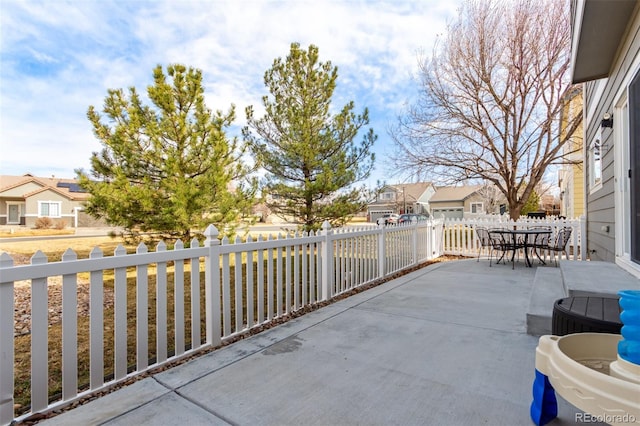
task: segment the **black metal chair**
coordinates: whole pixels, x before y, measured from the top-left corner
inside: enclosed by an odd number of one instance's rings
[[[499,264],[506,254],[511,251],[514,251],[512,258],[512,269],[514,269],[514,264],[515,250],[514,245],[512,239],[512,235],[507,231],[500,229],[494,229],[488,231],[491,244],[490,259],[490,268],[492,264],[492,253],[495,251],[502,252],[502,254],[495,264]]]
[[[529,246],[533,252],[538,258],[541,263],[546,264],[540,255],[540,252],[546,251],[546,249],[550,246],[551,234],[552,230],[550,226],[532,226],[527,229],[535,230],[548,231],[550,232],[547,234],[542,233],[540,234],[536,234],[533,242]]]
[[[559,230],[556,236],[554,243],[547,246],[546,248],[549,252],[553,252],[559,254],[557,255],[559,258],[564,251],[565,256],[568,260],[569,257],[567,249],[567,246],[571,236],[572,228],[568,227],[564,227]],[[558,264],[557,259],[554,254],[554,260],[556,267]]]
[[[491,251],[491,242],[488,229],[483,227],[476,227],[475,229],[476,235],[480,244],[480,248],[478,252],[478,256],[477,261],[479,262],[480,255],[485,248]]]

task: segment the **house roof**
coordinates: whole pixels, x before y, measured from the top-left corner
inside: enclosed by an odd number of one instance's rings
[[[400,193],[404,192],[407,198],[413,200],[417,200],[422,196],[429,186],[433,186],[431,182],[419,182],[417,183],[396,184],[390,185],[386,185],[387,188],[393,189]]]
[[[34,183],[41,188],[27,190],[20,196],[27,198],[41,192],[49,190],[57,193],[73,201],[83,201],[89,198],[91,194],[84,192],[79,192],[78,184],[77,180],[73,179],[55,178],[56,177],[49,178],[37,177],[30,174],[26,174],[21,176],[5,175],[0,175],[0,196],[6,191],[20,187],[29,183]]]
[[[571,65],[572,83],[579,83],[609,76],[619,46],[639,0],[574,0],[572,4],[572,52]]]
[[[482,188],[482,185],[467,185],[469,186],[445,187],[437,187],[435,194],[431,197],[430,202],[461,201],[466,199],[475,193]]]

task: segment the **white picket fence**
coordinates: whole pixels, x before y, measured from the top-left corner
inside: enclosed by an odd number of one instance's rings
[[[171,251],[161,242],[153,253],[144,245],[138,246],[136,254],[130,254],[120,245],[110,257],[96,247],[87,259],[81,259],[69,248],[59,262],[49,262],[42,252],[36,252],[29,265],[14,266],[13,259],[6,253],[0,254],[0,426],[27,419],[30,415],[59,408],[98,391],[106,389],[144,372],[222,344],[238,335],[308,307],[445,254],[476,256],[480,248],[473,230],[476,226],[495,227],[521,227],[546,224],[556,229],[566,226],[572,227],[573,259],[584,259],[585,253],[581,246],[585,220],[526,220],[516,222],[498,218],[474,220],[437,220],[390,227],[367,226],[332,229],[326,223],[318,234],[301,234],[284,237],[231,242],[226,239],[219,240],[217,228],[209,225],[203,247],[195,238],[187,248],[178,240]],[[18,354],[29,357],[30,373],[29,410],[15,411],[15,341],[30,337],[30,354]],[[30,335],[16,335],[14,324],[14,305],[15,285],[26,283],[30,287],[31,307]],[[61,341],[54,342],[49,324],[50,284],[55,278],[62,282]],[[83,320],[78,311],[78,289],[80,285],[89,285],[89,317]],[[48,348],[52,344],[62,347],[61,374],[51,371]],[[49,384],[61,381],[61,391],[52,397]],[[106,302],[107,291],[113,295],[113,306]],[[127,297],[133,286],[136,300]],[[88,379],[82,379],[80,374],[88,372]],[[80,345],[83,335],[88,344]],[[88,366],[79,361],[89,359]]]
[[[230,242],[226,239],[219,241],[216,227],[209,226],[203,247],[194,239],[187,248],[179,240],[171,251],[161,242],[153,253],[144,245],[138,246],[136,254],[128,254],[122,245],[110,256],[104,256],[100,248],[95,248],[88,259],[81,259],[70,249],[65,252],[60,262],[48,262],[43,252],[36,252],[29,265],[14,266],[14,260],[6,253],[0,254],[0,426],[29,418],[32,414],[50,411],[147,371],[221,344],[235,336],[307,307],[440,256],[443,245],[443,224],[441,220],[394,227],[350,227],[333,230],[326,222],[318,234],[301,234],[285,237]],[[16,354],[29,357],[30,372],[29,409],[15,412],[16,339],[30,338],[30,354]],[[30,286],[31,308],[30,335],[16,335],[14,323],[15,285]],[[47,289],[54,278],[61,280],[61,340],[54,343],[47,310],[51,302]],[[89,317],[83,319],[78,312],[78,287],[89,284]],[[50,344],[60,345],[62,353],[60,373],[55,373],[49,362]],[[52,397],[49,387],[50,382],[61,382],[61,391]],[[113,292],[113,307],[106,303],[106,291]],[[129,297],[133,286],[135,297]]]
[[[443,253],[452,255],[471,256],[477,256],[480,249],[479,242],[473,231],[476,227],[518,229],[524,229],[534,226],[548,226],[552,229],[551,239],[553,243],[559,229],[566,228],[572,228],[571,237],[568,244],[569,260],[586,260],[587,255],[585,234],[586,236],[586,220],[584,216],[576,219],[544,218],[527,218],[523,217],[516,221],[511,220],[508,216],[500,216],[496,215],[482,218],[458,219],[445,219],[444,227],[445,229]]]

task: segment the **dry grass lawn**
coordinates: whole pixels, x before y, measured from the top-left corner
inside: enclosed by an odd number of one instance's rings
[[[78,258],[88,258],[91,251],[96,247],[100,248],[105,256],[113,255],[115,248],[120,244],[124,244],[122,239],[118,237],[114,238],[106,236],[100,237],[66,238],[47,239],[32,241],[10,241],[0,242],[0,252],[5,252],[11,255],[18,264],[28,263],[28,259],[40,249],[48,258],[49,262],[59,261],[66,250],[70,248],[78,255]],[[135,252],[135,246],[125,246],[128,252]]]
[[[71,235],[75,234],[75,229],[33,229],[21,227],[12,228],[10,227],[2,227],[0,230],[0,238],[16,237],[39,236],[52,236],[67,235]]]

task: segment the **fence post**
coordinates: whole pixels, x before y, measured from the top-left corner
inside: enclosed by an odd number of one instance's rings
[[[438,242],[439,250],[438,256],[440,256],[444,254],[446,254],[445,249],[444,241],[445,231],[445,224],[443,219],[442,222],[438,224],[438,229],[434,229],[435,233],[435,237]]]
[[[385,271],[386,267],[385,263],[386,257],[385,236],[386,232],[385,233],[384,225],[379,225],[378,228],[379,233],[378,236],[378,278],[383,278],[385,275]]]
[[[587,260],[587,225],[586,216],[582,215],[579,219],[580,221],[579,225],[580,229],[580,257],[583,261]]]
[[[206,341],[208,345],[217,346],[221,344],[221,326],[220,322],[221,318],[220,309],[220,261],[219,257],[220,249],[220,242],[218,239],[219,232],[215,226],[211,224],[206,229],[204,233],[206,238],[204,244],[208,249],[208,254],[205,260],[205,304],[206,326]]]
[[[5,283],[0,281],[0,425],[10,425],[14,418],[14,307],[14,282]],[[13,266],[13,259],[5,252],[0,255],[0,268],[8,268]]]
[[[328,221],[324,221],[322,225],[322,229],[321,233],[324,237],[322,243],[321,254],[322,262],[321,281],[322,279],[320,301],[330,300],[332,296],[332,280],[334,271],[333,264],[333,242],[330,237],[333,232]]]
[[[418,223],[417,221],[413,224],[412,243],[412,265],[417,265],[418,263]]]

